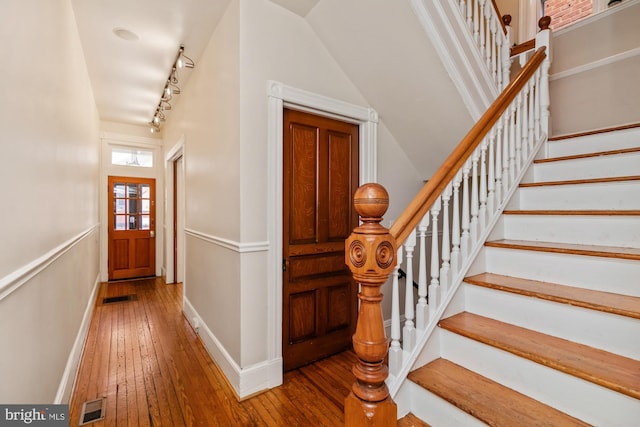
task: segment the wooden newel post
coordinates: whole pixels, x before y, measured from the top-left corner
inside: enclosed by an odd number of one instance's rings
[[[360,285],[359,301],[360,305],[356,330],[353,336],[353,348],[359,360],[352,369],[356,380],[345,402],[345,425],[349,427],[353,426],[382,427],[397,425],[397,406],[390,397],[388,388],[384,382],[388,375],[388,368],[384,361],[390,344],[385,334],[381,303],[383,297],[379,288],[384,284],[396,265],[396,241],[387,228],[383,227],[380,223],[389,203],[388,193],[382,185],[370,183],[357,188],[354,198],[354,206],[362,221],[362,225],[356,228],[346,241],[345,258],[354,278]]]

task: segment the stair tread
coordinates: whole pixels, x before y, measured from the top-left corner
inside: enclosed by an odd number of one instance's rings
[[[430,425],[426,423],[411,413],[410,413],[398,420],[397,425],[399,427],[430,427]]]
[[[556,135],[549,137],[548,141],[550,142],[583,137],[588,136],[606,133],[610,133],[623,130],[635,129],[640,127],[640,123],[633,123],[629,124],[605,128],[595,129],[587,131],[566,134]]]
[[[503,213],[509,215],[574,215],[597,216],[636,216],[640,215],[640,210],[518,210],[512,209],[514,210],[504,210]]]
[[[573,426],[589,426],[583,422],[531,398],[515,391],[445,359],[439,358],[409,374],[409,379],[422,387],[435,394],[490,426],[536,426],[540,427]]]
[[[541,281],[537,281],[516,277],[507,276],[491,273],[483,273],[465,278],[465,282],[475,285],[538,298],[604,312],[640,319],[640,297],[631,296],[576,287]]]
[[[618,182],[633,181],[640,180],[640,176],[635,175],[633,176],[609,177],[601,178],[594,178],[584,179],[570,180],[550,181],[540,182],[526,183],[522,183],[518,186],[523,188],[528,187],[553,186],[566,185],[587,184],[598,183],[605,183]]]
[[[538,251],[579,255],[593,256],[636,260],[640,260],[640,248],[615,247],[607,246],[590,245],[566,243],[532,241],[514,240],[502,239],[504,240],[486,241],[484,246]]]
[[[633,153],[636,152],[640,152],[640,147],[635,147],[633,148],[619,149],[615,150],[603,151],[581,154],[572,155],[555,157],[542,159],[538,159],[534,160],[533,164],[538,164],[554,162],[587,158],[613,155]]]
[[[440,327],[466,337],[500,349],[548,367],[627,395],[640,400],[640,361],[563,339],[467,312],[463,312],[440,321]]]

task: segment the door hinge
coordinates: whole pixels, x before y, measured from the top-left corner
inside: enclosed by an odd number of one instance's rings
[[[283,259],[282,262],[282,271],[285,272],[287,267],[286,266],[286,259]]]

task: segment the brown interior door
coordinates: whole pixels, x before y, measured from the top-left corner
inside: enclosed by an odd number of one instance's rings
[[[109,176],[108,181],[109,212],[108,245],[108,274],[109,280],[125,279],[150,276],[155,276],[155,179],[151,179]]]
[[[353,208],[352,199],[358,184],[359,146],[357,125],[293,110],[284,110],[283,223],[283,349],[284,369],[289,370],[349,348],[357,317],[357,286],[344,262],[344,242],[357,224],[357,214]]]

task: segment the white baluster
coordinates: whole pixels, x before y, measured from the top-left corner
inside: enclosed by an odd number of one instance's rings
[[[455,277],[459,273],[460,263],[460,246],[461,242],[460,229],[460,193],[459,191],[462,179],[461,171],[458,171],[455,176],[453,182],[453,207],[452,230],[452,246],[451,257],[452,277]]]
[[[494,216],[496,207],[496,160],[495,154],[496,132],[496,128],[495,124],[489,134],[489,159],[488,163],[489,167],[488,172],[488,192],[487,201],[488,221]],[[498,186],[501,184],[498,181]]]
[[[503,157],[502,165],[503,169],[502,177],[503,189],[503,200],[508,193],[509,188],[510,184],[509,175],[510,175],[509,170],[510,162],[509,158],[510,146],[510,137],[509,139],[510,131],[510,121],[509,106],[504,113],[501,119],[504,123],[503,130]]]
[[[432,231],[431,236],[432,240],[430,269],[431,275],[431,280],[429,286],[429,318],[434,319],[440,303],[440,286],[439,282],[440,264],[438,236],[438,218],[441,208],[441,197],[438,197],[431,208],[432,224]]]
[[[501,91],[506,85],[503,80],[504,76],[502,71],[503,67],[503,44],[505,40],[501,31],[501,25],[498,24],[498,28],[496,32],[497,36],[497,42],[496,63],[497,71],[496,69],[497,76],[498,87]]]
[[[521,169],[522,163],[521,161],[522,157],[522,131],[521,133],[522,125],[522,90],[516,97],[516,105],[515,130],[515,165],[516,167],[515,172],[516,176]]]
[[[516,116],[516,111],[515,100],[509,108],[510,112],[509,127],[509,181],[510,185],[514,183],[516,172],[516,153],[515,142],[516,136],[515,132],[516,126],[515,120]]]
[[[497,62],[497,53],[499,50],[498,42],[499,38],[497,34],[497,26],[495,16],[490,21],[490,29],[491,39],[490,60],[490,70],[494,81],[497,85],[498,88],[501,88],[499,77],[500,73],[498,73],[499,66],[499,62]]]
[[[502,173],[503,175],[502,166],[502,148],[503,126],[503,119],[504,118],[500,117],[497,122],[496,131],[496,139],[495,143],[496,149],[496,161],[495,165],[496,189],[496,206],[500,205],[502,201],[503,196],[502,189]]]
[[[391,319],[391,330],[390,335],[391,341],[389,351],[389,371],[392,375],[397,376],[402,366],[402,349],[400,345],[401,333],[400,323],[399,278],[399,271],[403,258],[403,249],[401,245],[397,251],[397,264],[392,274],[392,296]]]
[[[429,224],[429,214],[426,213],[417,228],[418,232],[420,252],[419,257],[418,295],[418,302],[416,308],[416,328],[422,330],[426,327],[428,320],[428,309],[429,309],[427,301],[427,267],[426,260],[427,256],[426,251],[426,237]]]
[[[473,31],[474,39],[477,45],[479,46],[479,40],[480,36],[479,32],[480,26],[479,0],[475,0],[474,2],[473,20]]]
[[[479,228],[478,231],[481,235],[487,225],[487,173],[486,160],[488,145],[488,141],[486,137],[482,141],[480,148],[481,152],[480,163],[480,177],[479,200],[480,203],[478,215]]]
[[[414,311],[415,307],[414,303],[413,280],[413,254],[416,242],[415,230],[409,234],[404,244],[406,255],[406,270],[405,303],[405,322],[403,330],[403,346],[405,351],[412,351],[416,343],[416,331],[414,321],[415,316]]]
[[[535,88],[535,101],[534,99],[535,107],[534,117],[535,125],[535,134],[536,140],[540,140],[539,139],[541,135],[540,108],[540,79],[541,73],[539,68],[535,74],[536,87]]]
[[[445,188],[442,196],[443,204],[442,248],[442,265],[440,273],[440,277],[441,295],[447,295],[451,281],[450,278],[450,268],[451,250],[449,221],[449,206],[452,193],[452,183],[450,182]]]
[[[486,47],[485,40],[485,4],[486,0],[479,0],[479,13],[478,17],[479,25],[478,33],[479,31],[478,39],[476,40],[479,44],[481,55],[483,58],[485,51]]]
[[[465,0],[460,0],[459,3],[459,8],[464,21],[465,19],[466,21],[466,9],[467,7],[465,3]]]
[[[528,99],[529,103],[528,114],[528,131],[529,151],[532,151],[537,141],[535,138],[535,133],[534,129],[535,125],[534,120],[534,102],[535,78],[535,74],[529,82],[529,94]]]
[[[461,250],[462,262],[466,262],[467,259],[470,253],[470,223],[469,200],[469,174],[471,165],[469,160],[467,160],[463,168],[463,188],[462,211],[462,229],[461,242],[460,246]]]
[[[472,169],[471,202],[470,210],[471,216],[470,224],[471,248],[475,247],[475,245],[478,239],[479,225],[478,219],[479,209],[478,167],[479,157],[479,151],[476,147],[472,156]]]
[[[502,60],[503,84],[501,89],[507,86],[510,81],[510,74],[511,60],[510,56],[511,38],[511,26],[506,26],[507,33],[505,40],[502,44]]]
[[[523,98],[521,118],[521,122],[519,125],[522,129],[521,138],[522,142],[521,147],[522,163],[524,163],[528,157],[529,146],[528,133],[528,97],[529,81],[524,86],[521,93]]]
[[[467,0],[467,14],[466,12],[467,25],[470,31],[473,32],[473,10],[474,0]]]

